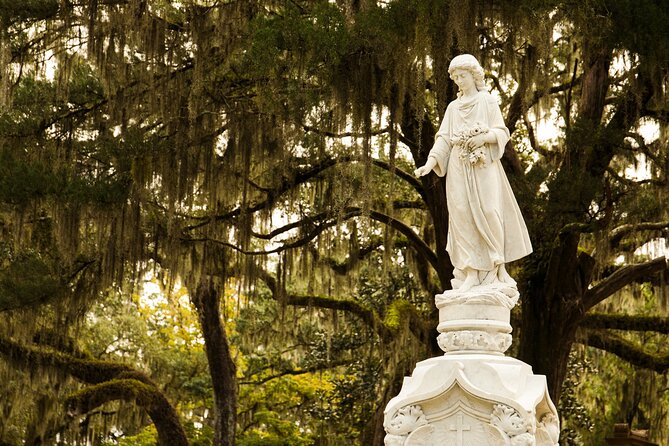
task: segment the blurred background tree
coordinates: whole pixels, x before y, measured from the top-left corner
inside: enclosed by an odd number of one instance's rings
[[[665,291],[667,212],[667,71],[669,67],[668,3],[658,0],[387,1],[61,0],[0,1],[0,358],[0,443],[11,444],[313,444],[383,444],[382,410],[417,361],[437,354],[433,295],[450,287],[452,267],[445,249],[448,219],[443,179],[431,175],[417,181],[410,172],[425,161],[441,116],[456,92],[446,70],[451,57],[464,52],[475,54],[486,68],[489,90],[498,97],[512,138],[502,159],[531,232],[535,253],[512,267],[523,301],[514,316],[514,353],[547,377],[553,399],[562,401],[566,444],[601,444],[612,423],[622,419],[651,429],[655,442],[667,442],[667,309]]]

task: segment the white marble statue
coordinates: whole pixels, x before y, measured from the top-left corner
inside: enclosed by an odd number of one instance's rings
[[[423,176],[434,170],[437,175],[446,177],[446,188],[449,216],[447,250],[455,269],[452,287],[464,293],[475,286],[499,283],[515,287],[515,282],[505,270],[505,264],[528,255],[532,250],[526,226],[500,161],[510,133],[504,123],[498,103],[485,89],[482,68],[474,56],[464,54],[454,57],[449,66],[449,74],[459,89],[458,98],[449,104],[425,165],[415,170],[416,176]]]

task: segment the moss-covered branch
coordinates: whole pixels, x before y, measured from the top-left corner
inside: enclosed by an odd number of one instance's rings
[[[109,401],[121,399],[126,400],[133,400],[148,413],[155,425],[162,446],[188,446],[188,441],[175,409],[156,385],[149,377],[127,365],[123,364],[78,357],[45,348],[23,345],[10,339],[0,337],[0,354],[17,367],[32,371],[37,368],[49,368],[63,372],[84,383],[94,385],[74,394],[67,400],[69,412],[73,415],[86,413]]]
[[[141,401],[140,405],[146,405],[151,399],[153,395],[153,389],[148,385],[140,381],[133,379],[118,379],[108,381],[87,387],[67,397],[66,402],[69,415],[78,415],[85,414],[106,403],[117,400],[134,401]]]
[[[602,330],[588,330],[577,338],[577,342],[609,352],[638,367],[649,369],[659,373],[663,373],[669,370],[669,354],[656,354],[645,351],[642,347],[609,332]]]
[[[198,222],[185,227],[184,231],[191,231],[215,222],[232,220],[243,214],[251,214],[272,207],[281,196],[298,186],[315,178],[327,169],[343,164],[361,162],[366,161],[359,157],[345,156],[338,158],[332,158],[328,157],[316,162],[311,163],[306,167],[284,174],[279,184],[272,188],[263,187],[256,185],[257,189],[264,191],[266,195],[265,199],[259,201],[250,205],[241,206],[223,214],[201,217],[191,217]],[[372,159],[371,164],[392,173],[408,183],[424,198],[424,192],[422,184],[416,177],[382,160]]]
[[[346,207],[339,213],[333,214],[329,212],[321,213],[315,216],[308,217],[297,222],[289,224],[290,229],[300,228],[306,231],[298,237],[285,242],[275,249],[263,251],[251,251],[245,250],[234,244],[204,237],[198,238],[184,238],[183,241],[190,242],[212,242],[235,250],[246,255],[265,255],[277,253],[304,246],[327,229],[343,221],[357,217],[367,217],[391,227],[406,237],[408,244],[431,265],[435,270],[439,269],[437,256],[427,244],[413,229],[397,219],[382,212],[354,207]],[[285,226],[278,230],[277,234],[284,231]]]
[[[669,334],[669,318],[665,317],[644,316],[638,315],[612,314],[594,313],[586,316],[580,323],[580,327],[591,329],[609,329],[633,331],[641,331],[645,332],[650,331],[665,334]]]
[[[665,231],[669,229],[669,221],[662,221],[658,222],[645,222],[633,224],[627,224],[621,225],[615,228],[610,232],[609,243],[610,247],[614,249],[618,248],[624,238],[632,234],[635,234],[639,232],[646,231],[651,233],[650,239],[655,238],[661,235],[660,232]]]
[[[313,307],[347,312],[358,317],[376,332],[378,336],[387,341],[392,339],[400,325],[397,321],[406,321],[409,326],[409,330],[422,342],[428,343],[432,332],[432,327],[428,325],[413,305],[405,301],[398,301],[392,305],[385,320],[375,311],[362,303],[352,299],[313,295],[302,295],[286,292],[278,283],[275,277],[259,266],[254,266],[254,272],[269,288],[275,300],[282,302],[288,305],[299,307]]]
[[[389,133],[392,129],[388,127],[367,133],[359,132],[341,132],[339,133],[327,130],[320,129],[315,127],[303,124],[302,127],[306,132],[311,132],[315,133],[331,138],[335,138],[339,139],[343,138],[350,137],[362,138],[370,136],[376,136],[384,134]]]
[[[415,231],[402,222],[392,217],[380,212],[371,210],[373,211],[369,211],[369,217],[374,220],[381,222],[391,227],[399,232],[407,238],[410,244],[416,251],[420,255],[431,264],[435,271],[439,271],[439,264],[437,256],[419,235],[415,233]]]
[[[160,444],[167,446],[189,445],[177,414],[160,390],[156,386],[134,379],[114,379],[102,383],[87,387],[69,396],[66,401],[68,413],[73,416],[86,414],[108,402],[119,400],[132,402],[145,409],[155,424]]]
[[[286,303],[291,306],[314,307],[342,311],[355,315],[373,329],[384,341],[391,341],[403,321],[408,325],[409,331],[421,341],[429,343],[431,329],[412,304],[405,301],[398,301],[391,305],[386,318],[382,319],[378,313],[363,304],[352,299],[344,299],[325,296],[288,294],[286,298]]]
[[[583,298],[584,307],[586,311],[640,277],[661,272],[667,269],[666,259],[663,257],[659,257],[653,260],[639,264],[634,264],[625,266],[619,269],[593,287],[586,291]]]
[[[380,337],[385,340],[389,340],[393,338],[394,331],[389,328],[375,311],[359,302],[352,299],[345,299],[326,296],[310,295],[286,294],[286,303],[292,306],[321,308],[342,311],[355,315],[368,325],[373,328]]]
[[[337,259],[330,257],[322,257],[316,248],[312,249],[311,252],[316,261],[329,267],[338,275],[345,275],[354,268],[361,261],[381,247],[383,244],[383,239],[376,239],[365,245],[353,250],[344,261],[338,261]],[[404,248],[408,246],[406,239],[401,239],[393,241],[393,246],[399,248]]]

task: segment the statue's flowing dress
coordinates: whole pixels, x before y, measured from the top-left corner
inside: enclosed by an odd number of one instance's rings
[[[447,249],[454,267],[462,271],[468,268],[483,271],[493,271],[496,267],[523,257],[533,252],[527,229],[500,160],[510,134],[504,123],[498,103],[489,93],[481,91],[471,98],[458,98],[449,104],[429,156],[436,158],[437,165],[434,169],[439,176],[446,176],[446,188],[449,216]],[[473,127],[478,123],[486,126],[495,134],[497,142],[484,146],[485,161],[473,165],[468,159],[461,159],[461,146],[456,144],[458,134]]]

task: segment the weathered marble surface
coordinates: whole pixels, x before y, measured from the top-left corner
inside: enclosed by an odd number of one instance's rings
[[[445,175],[449,215],[448,251],[455,268],[452,289],[437,295],[434,300],[439,311],[438,342],[445,354],[418,363],[410,377],[405,377],[401,392],[386,405],[384,423],[386,431],[385,445],[397,446],[558,446],[559,418],[549,395],[545,377],[534,375],[530,366],[514,358],[504,356],[512,341],[510,315],[519,298],[516,282],[506,271],[505,264],[530,254],[532,250],[525,224],[500,162],[509,133],[503,122],[497,102],[484,90],[483,70],[472,55],[462,55],[453,59],[448,71],[460,90],[459,97],[449,105],[426,164],[415,171],[419,177],[433,170],[439,175]]]
[[[416,169],[415,174],[420,177],[433,171],[440,176],[446,176],[446,189],[449,217],[447,249],[455,269],[455,278],[452,282],[453,288],[465,291],[479,284],[505,283],[515,286],[515,282],[506,271],[505,264],[523,257],[533,252],[526,226],[500,160],[510,136],[497,102],[485,89],[482,67],[472,55],[464,54],[454,58],[449,67],[449,73],[459,88],[458,98],[449,104],[425,165]]]
[[[548,394],[545,377],[534,375],[529,365],[511,357],[464,353],[433,358],[418,363],[411,377],[406,377],[401,392],[390,401],[385,410],[386,445],[409,446],[527,446],[556,446],[558,442],[559,424],[556,410]]]

